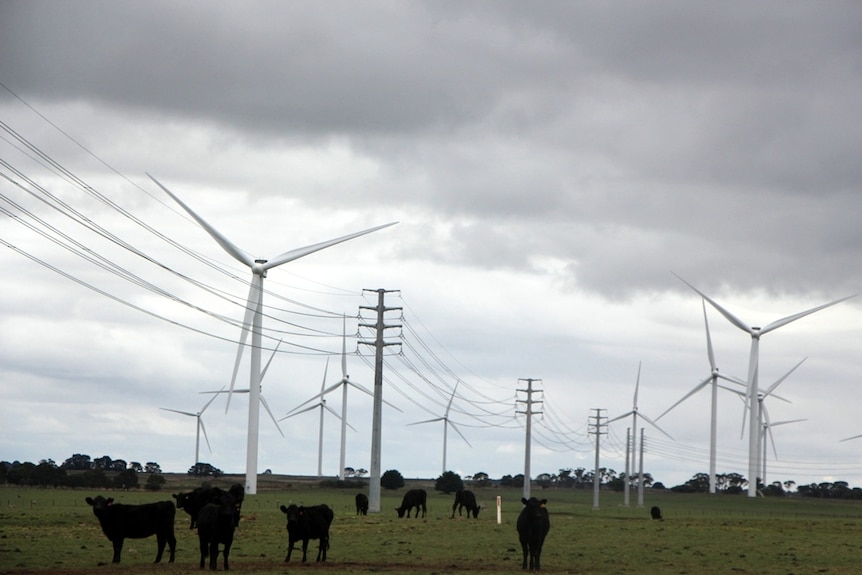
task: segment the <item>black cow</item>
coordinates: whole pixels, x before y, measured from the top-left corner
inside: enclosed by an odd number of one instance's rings
[[[216,570],[219,544],[223,544],[223,565],[225,570],[229,570],[229,553],[232,545],[235,529],[239,522],[241,500],[237,503],[237,497],[232,493],[219,490],[220,494],[211,496],[213,498],[200,509],[197,518],[197,522],[200,552],[200,568],[204,569],[206,562],[206,557],[209,556],[211,570]]]
[[[204,505],[211,502],[218,502],[222,493],[225,493],[221,488],[208,486],[209,487],[199,487],[188,493],[184,493],[172,494],[176,501],[177,508],[183,509],[190,515],[190,530],[195,527],[198,514]],[[244,489],[242,485],[238,484],[234,484],[228,491],[235,498],[239,510],[241,507],[244,496]]]
[[[396,509],[399,518],[404,517],[405,511],[409,519],[412,508],[416,507],[416,517],[419,517],[419,511],[421,510],[423,519],[426,515],[426,506],[427,494],[424,489],[411,489],[406,492],[403,498],[401,506]]]
[[[539,500],[533,496],[528,500],[522,497],[523,508],[517,520],[517,529],[522,549],[523,556],[522,569],[528,569],[528,556],[529,558],[529,570],[540,570],[540,558],[544,541],[550,527],[549,515],[546,506],[547,500]]]
[[[368,499],[366,495],[362,493],[357,493],[355,497],[356,513],[358,515],[367,515],[368,511],[369,504]]]
[[[94,498],[87,497],[86,502],[93,507],[94,514],[98,519],[103,532],[113,545],[113,563],[119,563],[123,544],[125,538],[145,538],[155,534],[157,538],[157,548],[156,563],[161,561],[166,542],[169,546],[170,554],[169,562],[175,561],[176,538],[174,532],[175,507],[172,501],[167,501],[138,505],[116,504],[113,499],[98,496]]]
[[[457,490],[455,496],[455,500],[452,507],[452,518],[454,518],[456,508],[457,506],[459,517],[462,513],[462,508],[467,508],[467,517],[469,518],[471,514],[475,518],[477,519],[480,509],[476,501],[475,495],[472,491],[466,490]]]
[[[661,520],[663,519],[660,508],[657,506],[653,506],[650,511],[652,519],[657,520]]]
[[[326,561],[326,557],[329,546],[329,529],[334,517],[333,511],[325,504],[306,507],[292,504],[288,507],[281,505],[280,510],[287,515],[286,527],[289,537],[287,554],[284,561],[289,562],[294,545],[298,541],[302,540],[302,562],[307,562],[308,541],[312,539],[319,539],[319,548],[316,561]]]

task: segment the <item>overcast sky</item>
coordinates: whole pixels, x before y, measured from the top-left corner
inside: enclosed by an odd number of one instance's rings
[[[264,361],[278,340],[285,339],[263,381],[263,393],[278,418],[319,391],[341,377],[342,315],[347,315],[349,378],[370,388],[373,382],[369,324],[377,295],[362,290],[384,288],[393,325],[386,366],[385,409],[382,466],[410,477],[437,477],[442,470],[443,423],[409,424],[442,416],[454,392],[450,415],[470,445],[450,429],[446,467],[461,473],[518,474],[524,469],[524,378],[541,379],[532,474],[594,465],[587,418],[599,407],[610,419],[631,410],[640,363],[639,410],[654,419],[709,374],[701,297],[673,275],[677,274],[754,327],[862,291],[862,193],[862,114],[862,6],[855,2],[143,2],[0,2],[0,174],[0,291],[0,460],[64,460],[74,453],[160,463],[165,471],[184,472],[194,461],[195,421],[159,408],[196,412],[210,399],[200,393],[230,384],[250,275],[146,175],[150,173],[241,249],[262,258],[393,221],[396,225],[270,270],[266,279]],[[766,401],[771,421],[806,420],[774,428],[777,461],[770,445],[767,479],[807,483],[835,479],[862,485],[862,441],[839,441],[862,432],[858,411],[862,301],[855,298],[764,335],[760,347],[762,389],[808,358]],[[645,469],[671,486],[708,470],[709,394],[704,390],[660,419],[673,441],[647,425]],[[264,412],[261,417],[260,471],[314,475],[318,466],[317,411],[283,420],[283,439]],[[203,415],[212,452],[202,440],[201,459],[229,472],[244,472],[247,397],[216,400]],[[719,394],[719,472],[748,473],[748,440],[741,438],[743,403],[730,392]],[[711,308],[707,309],[717,364],[724,373],[747,376],[750,338]],[[354,391],[348,398],[348,467],[370,468],[371,399]],[[601,465],[623,472],[627,419],[612,423],[603,441]],[[338,474],[339,422],[328,414],[324,426],[324,475]],[[87,250],[120,267],[120,275],[79,255]],[[236,388],[248,387],[248,353],[244,355]],[[326,404],[340,413],[340,394]]]

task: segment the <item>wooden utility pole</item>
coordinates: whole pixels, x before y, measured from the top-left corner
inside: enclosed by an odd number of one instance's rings
[[[375,311],[377,316],[375,324],[359,323],[360,327],[376,329],[375,342],[358,342],[365,345],[371,345],[375,347],[375,370],[373,396],[373,411],[371,457],[369,487],[369,513],[380,513],[381,447],[382,440],[383,368],[383,351],[386,346],[401,345],[400,343],[388,343],[384,341],[384,330],[390,328],[401,328],[400,324],[387,325],[384,321],[384,312],[403,309],[399,307],[386,308],[384,304],[384,297],[386,293],[390,293],[398,290],[390,290],[379,289],[375,290],[362,290],[376,292],[378,296],[378,303],[376,307],[360,306],[360,310],[365,309]]]

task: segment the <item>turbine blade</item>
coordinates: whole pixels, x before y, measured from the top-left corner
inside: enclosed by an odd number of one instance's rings
[[[341,381],[327,388],[320,393],[316,394],[309,399],[298,405],[288,412],[288,414],[293,414],[297,410],[311,402],[324,396],[337,388],[341,385]],[[315,407],[320,404],[316,404]]]
[[[656,421],[660,420],[661,418],[684,401],[696,393],[706,385],[712,381],[712,376],[709,376],[698,384],[693,388],[685,395],[656,418]]]
[[[254,314],[257,307],[257,302],[260,295],[260,277],[254,274],[250,286],[242,328],[238,345],[236,357],[229,388],[225,413],[228,412],[237,375],[247,339],[252,326]]]
[[[439,417],[433,419],[425,420],[417,422],[407,424],[405,425],[410,426],[422,424],[435,422],[440,421],[444,421],[444,417]]]
[[[804,362],[808,359],[806,357],[798,363],[785,374],[770,386],[764,393],[764,397],[768,396],[771,393]]]
[[[708,302],[731,323],[740,329],[749,333],[752,333],[752,328],[740,319],[724,308],[708,296],[696,288],[674,272],[674,275]]]
[[[631,410],[619,416],[608,420],[607,423],[610,423],[619,420],[623,419],[637,412],[635,410]]]
[[[261,403],[269,415],[282,437],[284,437],[284,434],[280,427],[269,406],[264,396],[261,394],[259,397]]]
[[[708,321],[705,303],[706,303],[702,297],[702,302],[704,319],[705,325],[707,346],[708,358],[711,370],[713,373],[716,369],[716,366]]]
[[[761,329],[761,335],[788,324],[803,317],[845,301],[855,297],[859,294],[854,294],[810,309],[775,321]]]
[[[457,388],[460,381],[457,381],[452,394],[447,405],[445,413],[445,417],[448,417],[451,407],[453,401],[456,393],[457,392]]]
[[[283,340],[283,338],[278,341],[278,342],[265,366],[261,372],[260,378],[262,382],[268,369],[277,352],[278,349]]]
[[[638,414],[638,415],[670,439],[675,441],[672,436],[671,436],[666,432],[651,419],[647,416],[641,413]]]
[[[638,398],[639,382],[641,371],[641,366],[642,362],[639,361],[639,363],[636,381],[636,385],[633,400],[633,409],[637,410],[638,404]]]
[[[267,262],[261,266],[264,271],[324,249],[379,230],[389,227],[399,222],[392,222],[334,239],[291,250],[283,253]]]
[[[167,408],[159,408],[162,410],[168,411],[193,417],[197,417],[197,413],[194,413]]]
[[[291,417],[310,411],[317,409],[322,404],[316,404],[299,411],[292,412],[279,419],[278,421],[282,421]]]
[[[328,369],[329,357],[327,357],[321,387],[321,396],[323,395],[327,377]]]
[[[851,440],[856,439],[862,437],[862,434],[853,436],[843,439],[842,439],[838,442],[842,442]]]
[[[154,177],[148,173],[147,175],[166,193],[177,203],[196,221],[201,225],[204,229],[226,252],[237,260],[249,267],[254,266],[254,259],[244,252],[230,241],[217,230],[196,213],[187,205],[170,191]]]
[[[198,420],[201,430],[205,438],[205,439],[209,452],[212,453],[210,442],[209,442],[204,423],[202,418],[199,417]]]
[[[340,421],[342,421],[342,419],[340,415],[326,404],[323,404],[324,409],[329,412],[333,415]],[[344,420],[345,425],[355,432],[357,431],[349,422],[345,421]]]
[[[349,380],[345,383],[351,386],[368,395],[373,397],[373,393],[365,388],[359,384],[355,382]],[[398,407],[394,404],[384,399],[383,403],[403,414],[403,410]]]
[[[472,448],[472,446],[465,436],[463,434],[458,428],[453,421],[446,420],[447,424],[451,425],[452,427],[465,442],[469,446]]]
[[[202,415],[206,410],[213,402],[224,389],[223,385],[220,391],[219,389],[219,392],[214,393],[212,398],[203,406],[199,413],[200,414]]]

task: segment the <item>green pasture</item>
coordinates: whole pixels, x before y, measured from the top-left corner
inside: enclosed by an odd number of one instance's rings
[[[599,510],[592,510],[592,491],[534,490],[532,494],[547,499],[552,524],[542,557],[544,572],[584,574],[817,574],[857,574],[862,572],[862,506],[859,502],[792,498],[772,499],[648,492],[645,507],[622,507],[622,494],[602,492]],[[231,555],[232,571],[266,575],[297,572],[438,574],[443,573],[520,573],[521,555],[514,524],[520,508],[520,489],[475,489],[480,502],[488,506],[477,519],[450,518],[453,496],[430,491],[427,518],[398,518],[394,510],[405,490],[382,492],[382,513],[356,517],[353,506],[354,490],[325,489],[309,484],[262,491],[246,499]],[[121,565],[110,565],[112,551],[84,497],[100,494],[94,491],[10,488],[0,487],[0,573],[29,574],[177,574],[198,573],[199,556],[195,532],[188,529],[188,515],[178,510],[176,528],[178,543],[176,564],[152,565],[156,549],[155,538],[125,541]],[[318,542],[309,544],[310,563],[301,566],[296,550],[289,564],[283,563],[287,541],[284,516],[278,506],[292,502],[308,505],[326,503],[336,511],[327,564],[314,564]],[[126,504],[170,499],[171,489],[159,492],[133,491],[100,492]],[[664,521],[650,520],[648,509],[653,505],[661,506]],[[495,502],[498,495],[502,498],[502,523],[497,523]]]

